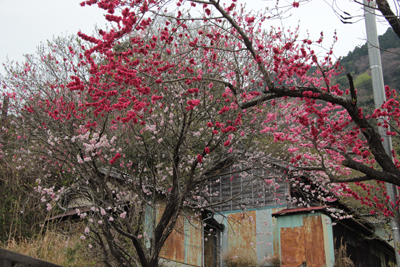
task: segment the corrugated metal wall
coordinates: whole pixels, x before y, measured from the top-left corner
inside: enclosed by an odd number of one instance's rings
[[[279,229],[279,247],[282,266],[299,266],[305,261],[309,267],[332,266],[334,261],[332,229],[330,218],[320,213],[308,213],[304,214],[294,214],[277,217]]]
[[[217,221],[225,225],[225,228],[222,237],[222,252],[223,256],[233,252],[240,250],[242,255],[244,254],[253,257],[260,264],[266,265],[266,257],[275,255],[273,254],[279,251],[279,245],[278,238],[273,238],[280,235],[279,234],[276,218],[271,217],[273,213],[286,208],[286,206],[280,206],[278,207],[271,207],[243,212],[243,211],[226,212],[213,216]]]
[[[307,260],[307,266],[333,266],[334,260],[334,255],[332,229],[331,219],[327,216],[320,213],[294,214],[276,217],[272,217],[272,214],[285,208],[285,206],[279,207],[271,207],[243,212],[228,212],[213,216],[226,226],[222,238],[222,250],[225,255],[233,251],[245,251],[245,254],[257,259],[258,264],[262,266],[267,266],[271,265],[267,258],[276,255],[280,257],[282,266],[298,266]]]
[[[193,266],[202,266],[202,228],[200,219],[194,219],[190,220],[184,215],[180,215],[173,231],[165,243],[160,253],[160,257],[166,259]],[[147,230],[146,231],[149,236],[151,236],[151,225],[153,221],[151,209],[147,208],[145,222]],[[164,210],[163,202],[160,201],[160,205],[157,209],[157,221]],[[191,211],[187,210],[186,212],[193,215]]]

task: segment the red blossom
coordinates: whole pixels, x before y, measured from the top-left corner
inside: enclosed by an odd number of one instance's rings
[[[189,89],[186,91],[190,94],[199,93],[199,89],[197,88],[191,88],[193,89]]]
[[[120,152],[119,154],[118,152],[109,162],[111,163],[109,164],[114,164],[121,156]]]
[[[222,114],[226,112],[229,111],[230,108],[226,106],[225,106],[217,113]]]
[[[200,105],[200,100],[196,99],[192,100],[187,101],[187,104],[192,106],[196,106]]]
[[[248,24],[252,24],[254,22],[255,18],[253,17],[246,17],[245,20]]]

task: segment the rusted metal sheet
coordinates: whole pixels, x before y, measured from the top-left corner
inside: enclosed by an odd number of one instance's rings
[[[316,215],[306,214],[296,214],[283,217],[279,217],[280,237],[281,258],[282,266],[298,266],[305,261],[307,262],[307,266],[315,267],[325,266],[326,262],[325,255],[325,250],[324,233],[321,218],[321,214]],[[300,219],[303,222],[300,224]]]
[[[279,228],[277,223],[277,219],[271,216],[274,213],[286,208],[286,206],[281,206],[279,207],[269,207],[245,212],[241,211],[235,212],[227,212],[220,215],[215,215],[214,218],[220,223],[224,224],[225,227],[220,244],[223,257],[229,253],[230,251],[240,249],[255,259],[259,264],[266,265],[266,257],[279,254]],[[253,221],[249,220],[251,215]],[[254,244],[251,247],[250,244]]]
[[[199,219],[195,219],[191,220],[185,219],[185,263],[196,266],[202,266],[202,231],[201,222]]]
[[[201,259],[202,261],[202,242],[201,223],[200,219],[193,219],[189,221],[186,215],[180,215],[172,232],[166,241],[160,253],[160,257],[177,262],[194,266],[202,266]],[[151,236],[151,224],[154,219],[152,215],[152,210],[146,210],[146,225],[150,231],[147,235]],[[165,209],[165,204],[161,202],[157,209],[156,221],[158,222]],[[193,212],[189,210],[185,210],[183,213],[191,216]]]
[[[278,211],[273,213],[275,215],[281,215],[295,213],[308,212],[322,210],[328,208],[325,206],[316,206],[314,207],[302,207],[298,208],[282,209]]]
[[[324,239],[322,223],[320,214],[319,216],[308,216],[303,218],[304,223],[303,232],[304,230],[306,252],[307,266],[312,267],[318,267],[326,265],[325,256]]]
[[[281,248],[281,256],[282,266],[288,266],[292,267],[294,266],[298,266],[303,263],[306,259],[304,242],[303,241],[304,237],[302,234],[301,228],[285,228],[281,229],[281,236],[280,240]]]
[[[229,214],[228,217],[228,249],[227,253],[238,253],[248,255],[252,255],[255,259],[257,256],[256,249],[257,245],[256,232],[256,213],[253,209],[253,211]]]
[[[184,220],[183,216],[179,216],[174,229],[166,241],[160,253],[160,256],[167,259],[176,261],[184,263],[185,261],[185,243],[184,224]]]

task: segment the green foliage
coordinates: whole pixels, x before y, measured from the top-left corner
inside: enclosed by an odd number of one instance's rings
[[[348,78],[344,75],[343,75],[339,77],[336,82],[342,87],[344,88],[348,88],[349,86]]]
[[[381,49],[385,49],[384,50],[392,48],[400,47],[400,40],[398,36],[396,35],[391,27],[389,27],[386,32],[382,35],[378,37]]]
[[[367,42],[361,46],[354,48],[354,50],[349,52],[348,55],[341,60],[341,63],[345,68],[347,72],[351,72],[352,70],[356,70],[354,67],[354,63],[362,57],[364,56],[368,56]],[[386,50],[388,49],[400,47],[400,40],[397,36],[393,31],[391,27],[389,27],[386,32],[378,37],[381,49]]]
[[[367,97],[372,94],[372,85],[370,75],[368,74],[369,68],[367,42],[361,46],[355,47],[354,50],[349,52],[347,56],[343,57],[339,62],[343,66],[344,70],[341,74],[337,76],[334,82],[340,84],[341,87],[348,88],[349,84],[346,75],[348,72],[353,76],[355,83],[355,87],[358,89],[367,89]],[[379,37],[382,59],[382,65],[384,77],[384,83],[395,89],[400,89],[400,71],[399,64],[400,60],[398,55],[400,50],[400,40],[390,27],[389,27],[385,33]]]
[[[369,72],[365,72],[360,75],[358,75],[354,81],[355,88],[360,89],[366,89],[367,91],[372,93],[372,81],[371,76],[367,73]]]

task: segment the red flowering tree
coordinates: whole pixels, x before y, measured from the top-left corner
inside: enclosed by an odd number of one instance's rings
[[[132,266],[138,261],[144,266],[157,266],[161,249],[174,227],[179,215],[186,206],[198,211],[212,206],[206,200],[208,192],[204,184],[228,164],[245,164],[248,169],[270,163],[269,151],[263,146],[262,135],[283,144],[280,148],[290,153],[288,160],[297,172],[315,173],[319,184],[356,182],[374,180],[400,185],[399,161],[392,162],[381,144],[381,139],[374,126],[378,123],[386,127],[390,124],[398,129],[400,112],[393,89],[386,88],[388,102],[371,114],[364,114],[357,102],[357,93],[349,74],[349,88],[340,88],[330,81],[340,70],[340,64],[332,61],[332,48],[324,56],[317,56],[311,45],[323,42],[323,34],[316,39],[299,39],[297,30],[285,32],[279,29],[264,30],[272,14],[252,14],[237,6],[236,0],[225,5],[216,0],[133,0],[129,1],[88,0],[81,5],[96,5],[107,11],[106,19],[115,25],[108,31],[99,30],[99,36],[89,36],[79,32],[78,36],[86,42],[85,46],[53,47],[34,62],[10,70],[4,82],[5,92],[14,102],[14,122],[23,142],[32,141],[14,156],[27,168],[33,161],[42,164],[44,175],[37,188],[43,195],[44,201],[62,199],[67,191],[84,196],[92,205],[87,233],[95,237],[98,245],[104,249],[104,262]],[[162,194],[165,207],[158,219],[154,216],[149,230],[143,226],[146,208],[155,211]],[[112,166],[123,171],[118,182],[111,182]],[[359,177],[345,178],[353,169],[361,173]],[[190,14],[185,7],[197,8]],[[134,247],[134,253],[128,249],[128,243]],[[396,131],[387,131],[388,135],[396,135]],[[343,184],[338,190],[348,190]],[[89,214],[79,211],[83,218]],[[249,158],[243,156],[250,150]],[[291,7],[299,7],[296,1]]]

